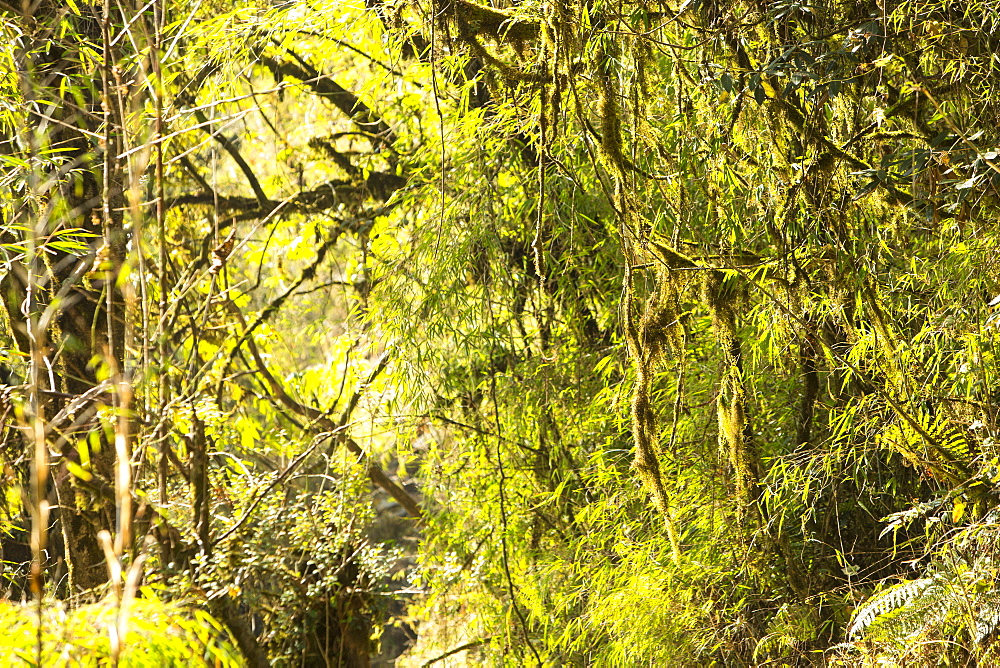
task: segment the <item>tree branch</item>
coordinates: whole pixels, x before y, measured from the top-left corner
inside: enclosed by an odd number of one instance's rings
[[[464,23],[476,34],[486,35],[498,42],[509,42],[518,43],[539,37],[541,30],[539,22],[525,20],[510,13],[465,0],[454,0],[442,4],[441,14],[450,15],[454,21]]]
[[[225,196],[207,192],[190,193],[176,197],[167,204],[168,208],[187,205],[218,206],[220,211],[237,212],[236,220],[260,219],[272,213],[280,206],[285,214],[318,212],[336,208],[343,203],[357,209],[368,197],[380,202],[388,201],[395,192],[407,184],[407,178],[386,172],[372,172],[365,181],[340,179],[329,181],[308,190],[299,192],[284,203],[268,199],[262,202],[258,199],[241,196]]]
[[[421,664],[421,668],[427,668],[435,664],[460,652],[480,646],[491,641],[494,636],[488,636],[483,638],[468,642],[456,647]]]
[[[311,88],[315,94],[330,102],[350,118],[361,129],[371,135],[375,149],[388,148],[397,141],[397,137],[389,126],[363,102],[354,94],[341,86],[328,75],[323,75],[305,60],[290,52],[299,64],[287,61],[280,62],[273,58],[265,56],[260,60],[278,81],[290,77],[298,79]]]
[[[223,134],[212,130],[209,120],[201,109],[195,108],[193,112],[200,128],[218,142],[237,164],[246,177],[248,182],[256,197],[258,202],[262,207],[266,207],[271,201],[264,192],[257,178],[233,142]]]
[[[265,381],[272,391],[274,398],[293,412],[306,418],[325,431],[335,435],[334,444],[341,443],[366,466],[369,479],[403,506],[412,517],[422,520],[423,514],[420,503],[409,494],[403,487],[391,479],[376,463],[372,462],[359,444],[346,434],[345,429],[350,416],[360,397],[362,389],[357,390],[336,423],[325,413],[299,402],[289,395],[282,383],[278,381],[270,371],[259,352],[254,340],[251,336],[245,342],[258,368],[257,372]],[[372,381],[388,364],[388,355],[384,355],[369,375],[366,385]],[[236,305],[230,301],[226,304],[242,324],[246,327],[242,313]]]

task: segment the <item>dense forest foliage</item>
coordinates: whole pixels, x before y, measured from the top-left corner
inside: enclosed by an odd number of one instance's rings
[[[4,416],[0,455],[0,665],[423,666],[919,666],[1000,664],[1000,229],[1000,3],[995,0],[615,0],[0,0],[0,410]]]

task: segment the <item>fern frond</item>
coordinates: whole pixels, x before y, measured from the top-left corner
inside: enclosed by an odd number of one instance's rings
[[[974,639],[977,644],[981,644],[990,636],[994,633],[1000,624],[1000,594],[993,594],[980,599],[980,606],[977,612],[975,620],[975,634]]]
[[[912,414],[916,427],[911,422],[898,417],[883,428],[877,439],[878,443],[901,454],[911,465],[924,468],[935,478],[956,483],[969,474],[971,464],[977,453],[974,444],[962,430],[954,426],[945,415],[934,415],[925,411],[917,411]]]
[[[862,606],[856,610],[854,618],[848,631],[848,637],[854,638],[864,631],[878,618],[904,606],[924,592],[934,582],[934,578],[922,578],[915,580],[902,582],[892,586],[878,593],[872,597]]]
[[[924,518],[937,509],[944,503],[945,498],[938,498],[925,502],[921,502],[903,511],[896,512],[886,516],[881,519],[882,522],[887,522],[886,526],[879,535],[880,539],[889,533],[908,526],[918,519]]]

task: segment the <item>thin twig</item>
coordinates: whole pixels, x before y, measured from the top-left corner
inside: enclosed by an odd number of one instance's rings
[[[327,438],[335,435],[335,432],[325,432],[318,435],[310,446],[296,457],[292,462],[275,477],[265,490],[253,500],[236,523],[215,540],[211,541],[212,546],[220,544],[237,531],[249,518],[264,499],[276,486],[280,484],[305,461],[308,456]]]
[[[464,644],[454,648],[422,664],[420,668],[426,668],[460,652],[468,650],[490,642],[495,637],[491,635]]]

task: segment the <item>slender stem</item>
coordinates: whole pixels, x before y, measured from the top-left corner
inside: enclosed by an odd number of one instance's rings
[[[168,311],[167,252],[165,221],[165,206],[163,143],[163,86],[160,53],[162,46],[162,29],[164,13],[163,0],[153,5],[154,15],[154,42],[151,55],[154,83],[155,178],[157,191],[155,206],[158,250],[159,316],[157,343],[159,420],[155,440],[160,450],[157,472],[159,503],[167,504],[167,478],[169,467],[168,423],[163,417],[170,400],[170,390],[168,374],[168,350],[165,326]]]

